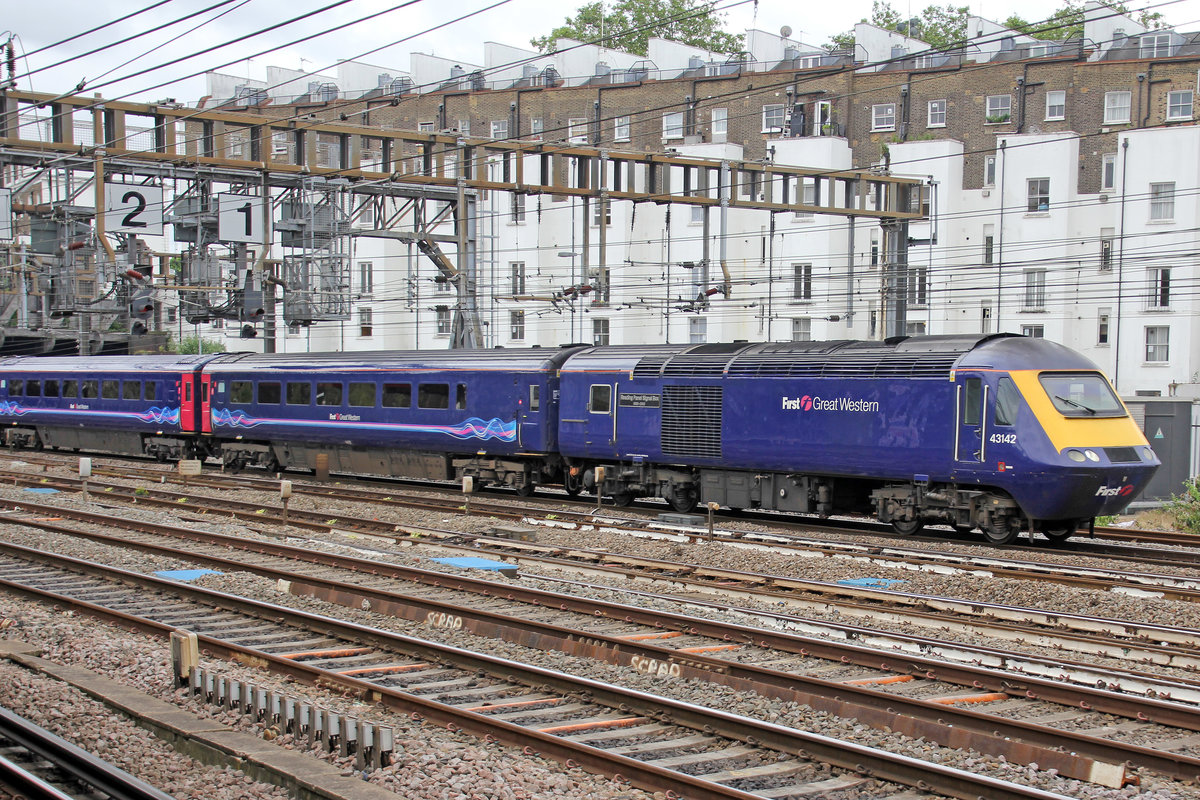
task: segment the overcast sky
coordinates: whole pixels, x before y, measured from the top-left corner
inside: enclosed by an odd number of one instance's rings
[[[262,80],[268,65],[315,70],[327,68],[342,59],[357,59],[399,72],[409,70],[409,52],[421,52],[481,65],[485,40],[529,48],[529,40],[558,26],[583,0],[459,0],[450,3],[427,0],[352,0],[308,19],[229,45],[231,40],[332,4],[338,0],[234,0],[197,16],[117,46],[113,43],[223,2],[219,0],[173,0],[129,20],[48,50],[37,50],[162,0],[34,0],[5,0],[3,25],[18,37],[18,88],[51,93],[69,93],[83,79],[85,92],[150,101],[172,96],[190,104],[204,94],[204,79],[184,76],[212,69]],[[871,13],[871,0],[844,0],[831,6],[786,0],[718,0],[729,31],[740,32],[752,27],[775,33],[786,24],[805,44],[820,45]],[[971,12],[998,21],[1015,12],[1028,20],[1039,20],[1061,4],[1042,0],[971,0]],[[1183,31],[1200,30],[1200,0],[1132,0],[1127,4],[1136,9],[1150,5],[1165,14],[1168,23]],[[900,12],[918,14],[929,1],[891,0]],[[115,80],[215,47],[220,48],[125,80]],[[329,34],[324,31],[377,12],[385,14]],[[316,37],[295,45],[290,42],[310,35]],[[472,12],[480,12],[467,20],[453,21]],[[68,63],[48,69],[55,62],[66,59]],[[89,57],[84,52],[104,48]]]

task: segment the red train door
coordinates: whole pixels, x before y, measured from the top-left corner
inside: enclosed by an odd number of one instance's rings
[[[193,432],[197,430],[195,410],[196,409],[194,393],[195,379],[195,373],[184,373],[181,377],[178,387],[180,403],[180,427],[183,432]]]
[[[201,431],[205,433],[211,433],[212,431],[210,376],[206,374],[200,374],[199,399],[199,405],[201,420]]]

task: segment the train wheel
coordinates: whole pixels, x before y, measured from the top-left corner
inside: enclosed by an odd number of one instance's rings
[[[583,487],[580,477],[567,474],[564,478],[563,483],[563,487],[567,494],[572,497],[579,495]]]
[[[625,490],[618,490],[612,494],[614,505],[621,507],[626,507],[632,504],[634,497],[631,491]]]
[[[535,484],[528,482],[517,485],[514,487],[517,495],[521,497],[528,497],[534,494]]]
[[[1075,520],[1067,520],[1060,523],[1052,523],[1047,525],[1042,531],[1052,544],[1062,544],[1068,539],[1076,533],[1078,525]]]
[[[891,523],[896,533],[902,536],[910,536],[915,534],[922,530],[924,523],[918,518],[909,520],[893,519]]]
[[[682,513],[689,513],[695,509],[697,505],[697,499],[694,491],[689,488],[677,488],[671,492],[667,499],[672,508],[676,511]]]
[[[1016,519],[997,518],[982,528],[989,543],[996,545],[1004,545],[1012,543],[1017,539],[1021,532],[1020,521]]]

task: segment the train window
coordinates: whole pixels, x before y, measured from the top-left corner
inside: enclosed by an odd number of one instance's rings
[[[101,397],[104,399],[117,399],[119,396],[119,382],[116,380],[103,380],[101,383]]]
[[[262,382],[257,385],[258,399],[258,404],[279,404],[281,401],[281,384],[278,382]]]
[[[536,385],[531,385],[529,388],[529,411],[534,412],[539,411],[540,407],[540,386]]]
[[[123,391],[122,398],[126,400],[141,400],[142,394],[142,386],[140,381],[124,381],[122,389]]]
[[[351,382],[349,385],[348,397],[349,405],[353,407],[374,407],[376,403],[376,386],[372,383],[361,383]]]
[[[456,394],[456,410],[465,410],[467,406],[466,398],[467,392],[467,388],[465,384],[458,384]]]
[[[28,397],[40,397],[42,393],[41,390],[41,381],[36,379],[31,379],[26,381],[25,394]]]
[[[189,381],[184,383],[184,400],[191,403],[192,399],[193,390],[192,383]]]
[[[1000,425],[1011,425],[1015,424],[1019,407],[1020,395],[1012,379],[1007,377],[1000,377],[998,384],[995,412],[995,424]]]
[[[206,403],[209,399],[210,385],[208,382],[202,381],[200,385],[200,399],[201,403]]]
[[[43,396],[56,398],[59,397],[60,383],[58,380],[48,380],[43,383]]]
[[[427,384],[421,383],[418,388],[418,407],[428,409],[447,409],[449,405],[449,384]]]
[[[592,413],[607,414],[611,412],[611,397],[612,387],[609,385],[591,385],[589,409]]]
[[[965,380],[964,403],[962,425],[980,425],[982,418],[982,380],[978,378],[969,378]]]
[[[99,383],[95,380],[87,380],[82,382],[82,397],[86,399],[94,399],[99,397]]]
[[[22,396],[24,393],[24,380],[16,379],[9,382],[9,396]]]
[[[1044,373],[1039,376],[1040,382],[1056,408],[1062,415],[1070,417],[1122,417],[1127,414],[1120,402],[1113,393],[1107,381],[1098,373]]]
[[[150,401],[159,400],[158,392],[159,382],[147,382],[144,387],[145,394],[143,399]]]
[[[64,380],[62,384],[62,397],[67,398],[74,398],[78,396],[79,384],[79,380]]]
[[[318,382],[317,387],[316,403],[319,405],[332,406],[342,406],[343,387],[341,383],[334,383]]]
[[[411,406],[411,385],[406,383],[402,384],[384,383],[383,388],[382,406],[386,408],[407,408]]]
[[[292,405],[309,405],[311,402],[311,383],[288,382],[287,387],[287,404]]]
[[[253,403],[253,384],[249,381],[235,381],[230,381],[229,400],[231,404],[247,405]]]

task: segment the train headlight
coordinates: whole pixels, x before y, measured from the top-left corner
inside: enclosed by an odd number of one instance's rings
[[[1097,462],[1100,460],[1098,454],[1094,451],[1090,449],[1084,451],[1084,454],[1087,459],[1093,462]]]
[[[1070,460],[1081,463],[1086,460],[1084,453],[1078,450],[1072,449],[1066,451],[1066,455]]]
[[[1153,450],[1149,447],[1143,447],[1143,456],[1145,460],[1149,461],[1155,459],[1155,454]]]

